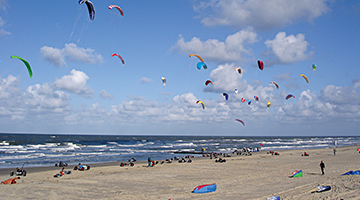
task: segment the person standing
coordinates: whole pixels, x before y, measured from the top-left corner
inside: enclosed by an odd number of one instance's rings
[[[324,171],[325,165],[323,161],[321,161],[319,166],[320,166],[322,174],[323,175],[324,175]]]
[[[334,155],[336,155],[336,148],[334,148],[333,153],[334,151]]]

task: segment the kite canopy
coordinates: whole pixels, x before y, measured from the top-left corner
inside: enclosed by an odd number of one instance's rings
[[[165,77],[161,77],[163,85],[166,86],[166,78]]]
[[[257,61],[259,69],[262,70],[263,70],[264,65],[263,61],[259,60]]]
[[[201,185],[196,187],[195,187],[193,191],[191,192],[194,193],[204,193],[215,192],[217,187],[218,186],[214,183],[212,184]]]
[[[292,97],[295,98],[295,96],[291,94],[289,94],[286,96],[286,100],[287,100]]]
[[[243,103],[247,100],[245,98],[241,98],[241,102]]]
[[[212,84],[214,83],[210,80],[207,80],[205,83],[206,86],[211,83]]]
[[[317,193],[322,192],[326,191],[331,190],[331,186],[318,186],[317,188],[319,189],[315,192],[319,192]]]
[[[207,65],[206,64],[202,62],[198,62],[197,65],[197,67],[200,71],[202,67],[203,68],[206,70],[207,69]]]
[[[122,9],[117,5],[111,5],[110,4],[109,9],[115,8],[114,7],[119,11],[122,16],[124,16],[124,13]]]
[[[118,58],[122,61],[123,67],[125,63],[123,58],[118,54],[116,53],[114,53],[110,56],[114,57],[115,56],[120,57]]]
[[[270,196],[272,197],[268,197],[267,200],[280,200],[280,196]]]
[[[196,57],[203,63],[206,63],[204,61],[199,55],[195,54],[190,54],[189,57],[195,56]]]
[[[347,175],[360,175],[360,170],[356,170],[358,171],[350,171],[343,174],[342,175],[342,176]]]
[[[313,64],[312,67],[315,72],[316,69],[316,64]]]
[[[245,124],[242,120],[238,119],[235,120],[243,124],[244,127],[245,125]]]
[[[241,73],[241,69],[239,67],[235,67],[234,70],[237,71],[240,75]]]
[[[271,82],[270,83],[270,84],[274,84],[275,85],[277,89],[279,89],[279,85],[275,82],[273,81]]]
[[[259,97],[258,96],[254,96],[254,99],[257,101],[259,101]]]
[[[295,173],[294,171],[290,177],[302,177],[303,175],[303,174],[302,170],[298,170],[300,171],[296,170]]]
[[[267,107],[268,109],[271,105],[271,102],[269,101],[267,101]]]
[[[302,74],[299,76],[302,76],[309,85],[309,81],[306,75]]]
[[[202,104],[202,108],[205,109],[205,105],[204,102],[203,102],[199,100],[195,103],[199,104],[197,103],[201,103]]]
[[[223,93],[223,95],[226,101],[227,99],[228,101],[229,95],[227,93]]]
[[[86,4],[89,12],[90,19],[93,20],[94,20],[95,15],[95,11],[94,6],[92,2],[88,0],[79,0],[79,3],[80,5],[84,3]]]
[[[14,56],[11,56],[11,58],[17,58],[21,60],[26,66],[28,70],[30,78],[32,78],[32,74],[33,76],[32,71],[32,70],[29,63],[24,59],[20,57],[16,56],[12,55]]]

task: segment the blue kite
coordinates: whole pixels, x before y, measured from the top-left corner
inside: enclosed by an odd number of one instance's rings
[[[206,64],[202,62],[198,62],[197,65],[197,67],[200,71],[202,67],[203,68],[206,70],[207,69],[207,65]]]
[[[194,189],[192,192],[193,193],[207,193],[216,191],[217,186],[214,182],[213,184],[207,184],[198,186],[195,188]]]
[[[342,175],[342,176],[347,175],[360,175],[360,170],[356,170],[358,171],[350,171],[343,174]]]

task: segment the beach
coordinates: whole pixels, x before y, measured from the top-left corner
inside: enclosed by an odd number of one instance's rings
[[[53,178],[54,174],[59,173],[61,167],[44,167],[26,168],[27,176],[22,176],[14,185],[0,185],[0,196],[5,199],[265,199],[274,195],[279,196],[283,199],[360,199],[360,176],[353,175],[347,176],[340,176],[344,173],[360,169],[360,155],[358,151],[359,146],[349,146],[347,147],[338,147],[335,156],[332,148],[292,150],[277,151],[281,155],[271,155],[267,151],[255,152],[250,156],[231,154],[231,157],[223,157],[227,162],[220,163],[208,157],[193,158],[191,163],[179,163],[175,161],[171,163],[158,164],[153,167],[147,167],[147,161],[136,161],[134,167],[128,166],[120,167],[118,162],[91,165],[91,169],[83,171],[74,170],[73,166],[69,166],[64,170],[71,170],[72,174],[66,174],[59,178]],[[217,188],[215,192],[200,194],[190,192],[198,185],[216,183]],[[0,181],[12,178],[8,173],[16,169],[0,169]],[[318,193],[311,193],[317,190],[317,186],[326,186],[331,186],[331,190]],[[292,178],[288,177],[296,170],[303,170],[303,176]],[[319,166],[320,160],[325,162],[325,173],[323,176]],[[310,156],[301,156],[306,151]]]

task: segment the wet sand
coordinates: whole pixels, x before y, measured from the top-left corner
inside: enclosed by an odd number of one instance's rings
[[[283,199],[360,199],[360,176],[340,176],[344,173],[351,170],[360,170],[360,154],[356,151],[359,146],[337,147],[337,155],[333,154],[333,148],[277,151],[281,154],[277,156],[261,152],[255,152],[252,156],[234,155],[225,158],[227,162],[219,163],[208,157],[196,158],[190,163],[179,163],[175,161],[172,163],[158,164],[153,167],[147,167],[147,162],[135,162],[135,166],[119,167],[120,162],[91,165],[91,169],[87,171],[74,170],[72,165],[64,170],[71,170],[72,174],[66,174],[59,178],[53,178],[54,174],[59,173],[61,167],[49,167],[27,168],[27,176],[20,179],[13,185],[0,185],[0,198],[5,199],[264,199],[274,195],[279,196]],[[216,183],[218,188],[215,192],[204,194],[195,194],[191,192],[197,185]],[[0,169],[0,181],[11,178],[9,174],[12,169]],[[320,193],[310,193],[316,190],[318,185],[329,185],[333,189]],[[303,177],[293,178],[288,177],[296,170],[303,170]],[[319,164],[322,159],[326,166],[324,175],[321,175]],[[311,156],[300,156],[305,150]]]

